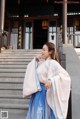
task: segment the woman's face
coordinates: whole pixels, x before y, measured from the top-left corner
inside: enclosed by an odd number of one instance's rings
[[[50,57],[50,51],[49,53],[47,45],[43,45],[42,52],[42,58],[46,60],[46,59]]]

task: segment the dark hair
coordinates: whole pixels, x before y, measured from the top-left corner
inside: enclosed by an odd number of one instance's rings
[[[49,42],[45,43],[45,45],[47,45],[49,53],[50,51],[51,53],[51,59],[53,59],[57,61],[58,63],[59,61],[58,54],[55,49],[55,45],[53,43]]]

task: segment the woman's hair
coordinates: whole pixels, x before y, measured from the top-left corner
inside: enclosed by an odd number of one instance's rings
[[[58,54],[55,49],[55,45],[53,43],[49,42],[45,43],[45,45],[47,45],[49,53],[50,51],[51,53],[51,59],[53,59],[57,61],[58,63],[59,61]]]

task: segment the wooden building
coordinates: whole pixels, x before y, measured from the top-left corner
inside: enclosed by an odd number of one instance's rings
[[[71,43],[75,46],[73,47],[80,47],[80,6],[80,2],[76,0],[60,0],[62,1],[56,0],[0,0],[1,6],[0,5],[1,10],[0,15],[0,33],[4,35],[6,32],[7,42],[7,47],[11,46],[15,49],[36,49],[41,48],[44,43],[48,41],[53,42],[54,42],[57,47],[58,42],[59,34],[63,43]]]

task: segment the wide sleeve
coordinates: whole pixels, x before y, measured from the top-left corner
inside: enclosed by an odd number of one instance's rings
[[[23,84],[23,97],[26,97],[33,94],[34,93],[41,90],[40,84],[37,74],[36,70],[37,64],[35,60],[35,58],[28,64],[25,74]]]
[[[48,72],[48,79],[51,80],[52,84],[51,90],[50,88],[47,92],[47,99],[49,106],[53,109],[55,114],[57,118],[61,119],[63,118],[65,119],[67,115],[68,106],[68,102],[70,93],[71,80],[69,75],[67,71],[57,62],[56,61],[52,61],[49,63]]]

